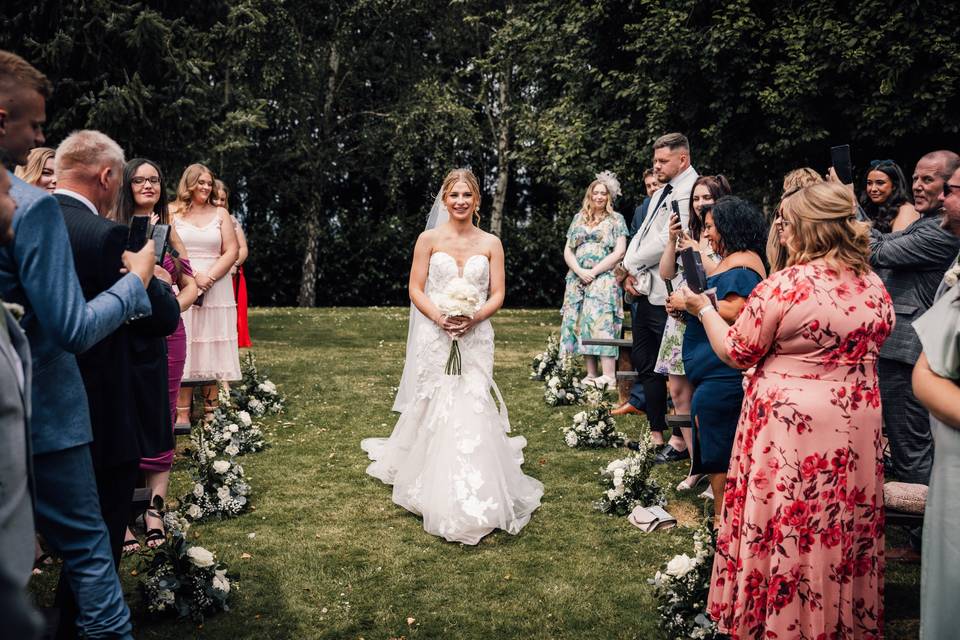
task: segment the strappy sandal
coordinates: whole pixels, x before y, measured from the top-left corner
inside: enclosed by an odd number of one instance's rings
[[[140,552],[141,548],[138,540],[134,537],[130,538],[125,538],[122,547],[122,556],[126,557]]]
[[[154,549],[160,546],[166,542],[166,535],[163,529],[159,528],[147,528],[145,538],[145,543],[148,548]],[[162,521],[162,516],[158,511],[148,508],[144,513],[144,524],[146,527],[146,519],[148,516]]]

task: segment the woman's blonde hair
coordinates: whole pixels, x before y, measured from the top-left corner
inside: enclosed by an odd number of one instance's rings
[[[836,266],[849,268],[860,276],[870,271],[869,256],[869,225],[855,219],[856,203],[853,195],[846,186],[831,182],[822,182],[802,189],[784,199],[781,205],[784,222],[792,226],[792,233],[788,241],[789,258],[786,266],[802,264],[821,259]]]
[[[219,193],[223,193],[223,208],[229,210],[228,202],[230,195],[230,191],[223,181],[219,179],[214,179],[214,184],[211,195]]]
[[[32,185],[37,185],[42,175],[43,169],[47,161],[55,157],[55,149],[44,147],[38,147],[31,150],[28,156],[26,165],[15,167],[15,176]]]
[[[445,201],[447,196],[457,182],[465,182],[474,194],[475,207],[473,220],[475,225],[479,227],[481,218],[479,212],[479,208],[481,200],[481,194],[478,180],[471,170],[466,168],[460,168],[452,170],[448,173],[443,182],[441,188],[441,200]]]
[[[782,190],[781,201],[803,188],[824,182],[823,178],[813,169],[809,167],[802,167],[789,172],[784,176]],[[781,270],[787,266],[789,255],[787,249],[780,243],[780,230],[777,224],[771,224],[768,235],[766,250],[768,261],[770,265],[771,273]],[[780,205],[774,213],[774,220],[779,214]]]
[[[170,208],[173,213],[180,215],[186,214],[192,206],[193,202],[193,193],[196,191],[199,180],[204,173],[209,174],[211,181],[215,180],[215,175],[209,168],[202,164],[198,163],[190,164],[184,171],[177,186],[176,196],[174,200],[170,205]]]
[[[595,179],[586,189],[580,212],[588,226],[594,226],[598,224],[607,217],[614,213],[612,203],[613,197],[610,192],[610,188],[603,180]],[[607,201],[603,212],[599,215],[594,215],[592,204],[592,192],[596,185],[603,185],[607,192]]]
[[[813,169],[809,167],[803,167],[788,172],[784,177],[781,197],[785,197],[788,194],[802,188],[823,182],[823,177]]]

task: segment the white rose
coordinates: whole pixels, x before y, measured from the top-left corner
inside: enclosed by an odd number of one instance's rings
[[[580,422],[584,420],[586,416],[585,412],[581,411],[574,416],[573,420],[576,422]]]
[[[198,498],[202,497],[204,494],[204,488],[202,484],[196,482],[193,489],[193,495]]]
[[[231,493],[230,488],[226,486],[222,486],[217,489],[217,496],[221,502],[225,502],[230,499]]]
[[[549,387],[554,388],[558,387],[560,383],[560,381],[558,377],[554,376],[549,380],[548,385]]]
[[[198,567],[203,568],[212,566],[215,562],[214,555],[209,551],[202,547],[194,546],[187,550],[186,554],[191,563]]]
[[[199,506],[195,504],[191,504],[187,509],[187,516],[193,519],[196,519],[202,516],[203,512]]]
[[[240,430],[239,429],[238,425],[231,423],[225,427],[225,430],[231,433],[236,433]]]
[[[618,495],[615,490],[611,489],[606,491],[606,495],[609,500],[613,500],[617,498],[619,496]]]
[[[230,583],[225,574],[225,570],[216,570],[212,583],[213,588],[228,594],[230,590]]]
[[[575,447],[578,443],[578,438],[576,434],[572,431],[567,431],[564,437],[566,444],[570,447]]]
[[[693,569],[695,566],[695,561],[684,553],[676,556],[669,561],[665,570],[667,574],[678,578],[683,576]]]
[[[239,448],[234,444],[232,444],[227,446],[224,450],[226,454],[231,456],[235,456],[239,454]]]
[[[239,411],[237,415],[241,422],[246,426],[250,426],[252,423],[251,417],[248,412],[244,411]]]
[[[224,474],[230,469],[230,465],[229,461],[221,460],[214,461],[212,466],[214,471],[219,474]]]
[[[602,429],[607,426],[606,425],[605,421],[602,420],[598,422],[596,426],[598,429]]]
[[[171,605],[175,603],[175,595],[172,590],[167,589],[163,589],[158,592],[158,598],[160,602],[164,605]]]

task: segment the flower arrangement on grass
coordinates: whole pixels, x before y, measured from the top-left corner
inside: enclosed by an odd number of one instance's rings
[[[191,490],[179,499],[179,508],[189,521],[196,521],[211,517],[231,517],[243,512],[249,507],[250,486],[245,480],[243,468],[231,457],[224,456],[215,450],[205,437],[203,429],[198,429],[191,436],[193,447],[190,452],[191,472],[193,483]]]
[[[531,365],[531,370],[530,379],[533,380],[543,381],[549,379],[552,375],[557,366],[560,354],[560,343],[557,334],[552,334],[548,337],[545,350],[533,357]]]
[[[179,618],[187,618],[201,624],[207,616],[229,609],[227,602],[231,586],[226,566],[217,560],[213,552],[189,542],[183,530],[173,529],[167,542],[149,553],[139,584],[143,599],[150,613],[161,615],[175,615]]]
[[[250,414],[246,411],[233,409],[230,395],[222,385],[219,392],[219,403],[210,420],[202,422],[191,433],[192,448],[199,448],[199,442],[201,437],[214,453],[235,456],[260,451],[266,447],[263,431],[258,423],[254,422]]]
[[[685,553],[676,556],[667,563],[663,571],[659,571],[648,581],[653,587],[655,597],[658,603],[657,607],[662,619],[662,626],[671,640],[692,639],[711,640],[720,637],[715,624],[705,613],[715,550],[715,533],[706,521],[694,534],[693,557]]]
[[[625,434],[616,430],[616,423],[610,412],[613,406],[605,399],[603,391],[594,387],[588,387],[584,393],[589,408],[574,415],[572,424],[563,427],[564,440],[569,447],[596,448],[621,446],[625,440]]]
[[[665,493],[654,478],[650,478],[655,452],[649,433],[644,432],[636,442],[638,449],[636,453],[612,461],[600,471],[600,482],[604,489],[603,497],[595,503],[595,507],[601,512],[611,515],[626,516],[637,506],[666,505]]]
[[[233,404],[238,411],[244,411],[253,417],[260,417],[269,414],[279,414],[283,409],[286,400],[272,381],[258,372],[253,353],[248,351],[241,362],[242,380],[231,385],[230,396]]]
[[[583,373],[578,361],[572,354],[562,353],[551,376],[545,380],[544,395],[544,401],[550,406],[572,405],[581,403],[585,389],[581,382]]]

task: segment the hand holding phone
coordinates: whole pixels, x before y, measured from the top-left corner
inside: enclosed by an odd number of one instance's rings
[[[150,225],[148,216],[134,216],[131,221],[128,232],[127,245],[127,250],[135,253],[140,251],[144,246],[149,236],[149,227]]]
[[[840,182],[845,185],[849,185],[853,183],[852,165],[851,159],[850,144],[831,147],[831,160],[832,168]]]
[[[699,251],[689,247],[684,249],[680,253],[681,261],[684,271],[684,275],[688,288],[694,293],[703,293],[707,287],[707,279]]]

